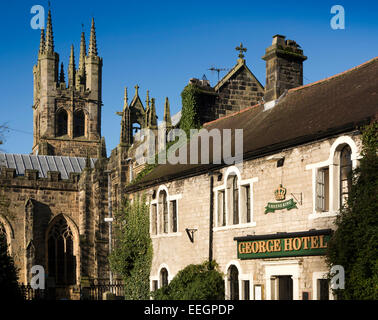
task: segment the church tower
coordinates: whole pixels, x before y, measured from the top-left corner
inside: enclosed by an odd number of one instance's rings
[[[46,30],[41,30],[40,46],[38,54],[38,63],[33,67],[34,81],[34,90],[33,113],[34,125],[33,154],[85,157],[97,157],[98,152],[101,148],[101,116],[102,98],[101,94],[102,88],[102,59],[98,56],[95,25],[92,19],[88,51],[87,53],[84,31],[81,35],[78,69],[76,69],[73,44],[71,48],[67,76],[65,76],[63,63],[59,66],[59,55],[54,50],[54,42],[51,13],[49,9],[47,21]]]

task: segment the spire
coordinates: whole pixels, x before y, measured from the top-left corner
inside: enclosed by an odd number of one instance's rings
[[[75,66],[74,47],[75,46],[71,45],[71,51],[69,60],[68,75],[68,85],[70,88],[74,88],[75,84],[75,74],[76,70]]]
[[[49,53],[53,53],[54,51],[54,43],[53,36],[52,23],[51,14],[51,10],[49,10],[48,13],[47,25],[46,30],[46,40],[45,44],[46,52]]]
[[[156,127],[157,123],[157,119],[155,107],[155,100],[153,97],[151,100],[151,105],[149,114],[148,125],[150,127]]]
[[[172,123],[170,113],[170,106],[169,101],[167,96],[165,100],[164,113],[163,120],[165,123],[166,127],[171,127],[172,125]]]
[[[90,37],[89,48],[88,55],[92,57],[97,56],[97,51],[96,34],[95,29],[94,18],[92,18],[91,30]]]
[[[64,70],[63,63],[62,61],[61,66],[59,81],[61,83],[65,83],[65,79]]]
[[[40,54],[43,54],[45,50],[45,33],[43,27],[41,30],[40,44],[39,51]]]

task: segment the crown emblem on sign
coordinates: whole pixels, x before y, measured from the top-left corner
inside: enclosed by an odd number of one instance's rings
[[[275,190],[274,195],[275,193],[275,198],[277,201],[284,200],[286,195],[286,188],[282,187],[282,184],[280,184],[279,188]]]

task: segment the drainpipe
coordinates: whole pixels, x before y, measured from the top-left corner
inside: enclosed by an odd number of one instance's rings
[[[108,176],[108,217],[104,221],[109,223],[109,255],[111,254],[112,250],[112,224],[113,220],[112,213],[112,208],[111,189],[111,170],[106,170],[105,172]],[[109,265],[109,277],[110,285],[114,284],[113,283],[113,275]]]
[[[219,182],[219,180],[221,176],[221,172],[209,172],[208,174],[210,177],[210,203],[209,208],[210,206],[209,219],[209,263],[212,263],[213,259],[213,230],[214,210],[214,190],[213,192],[214,184],[214,176],[216,176]]]
[[[208,173],[210,174],[210,205],[209,224],[209,261],[210,265],[211,265],[213,258],[213,216],[214,198],[214,194],[213,190],[214,184],[214,177],[212,173]]]

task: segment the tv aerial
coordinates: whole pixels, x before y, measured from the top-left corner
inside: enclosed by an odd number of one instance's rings
[[[219,83],[219,75],[221,71],[225,71],[229,70],[225,68],[220,68],[212,67],[207,70],[209,70],[213,72],[217,72],[218,81]]]

